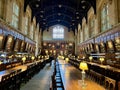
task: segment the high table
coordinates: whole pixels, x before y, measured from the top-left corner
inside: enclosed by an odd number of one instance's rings
[[[83,88],[81,84],[81,71],[77,69],[68,63],[63,60],[58,60],[59,62],[60,70],[63,83],[65,90],[105,90],[105,88],[96,83],[91,80],[87,79],[85,80],[86,86]]]

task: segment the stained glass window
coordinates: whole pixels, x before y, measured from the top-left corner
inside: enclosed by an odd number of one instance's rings
[[[59,26],[55,26],[53,29],[53,39],[64,39],[64,28],[63,27],[58,25]]]

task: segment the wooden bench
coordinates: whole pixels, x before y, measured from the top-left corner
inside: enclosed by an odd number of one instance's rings
[[[64,90],[64,88],[62,80],[60,71],[58,62],[55,62],[54,65],[55,66],[54,69],[53,75],[51,76],[50,87],[49,89],[52,90]]]

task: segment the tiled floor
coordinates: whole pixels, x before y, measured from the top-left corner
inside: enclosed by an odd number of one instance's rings
[[[53,73],[53,68],[54,70],[53,62],[51,66],[48,64],[37,74],[28,82],[24,85],[22,86],[20,90],[49,90],[49,84],[51,76]]]

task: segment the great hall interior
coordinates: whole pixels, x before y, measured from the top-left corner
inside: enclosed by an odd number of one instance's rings
[[[120,0],[0,0],[0,90],[120,90]]]

